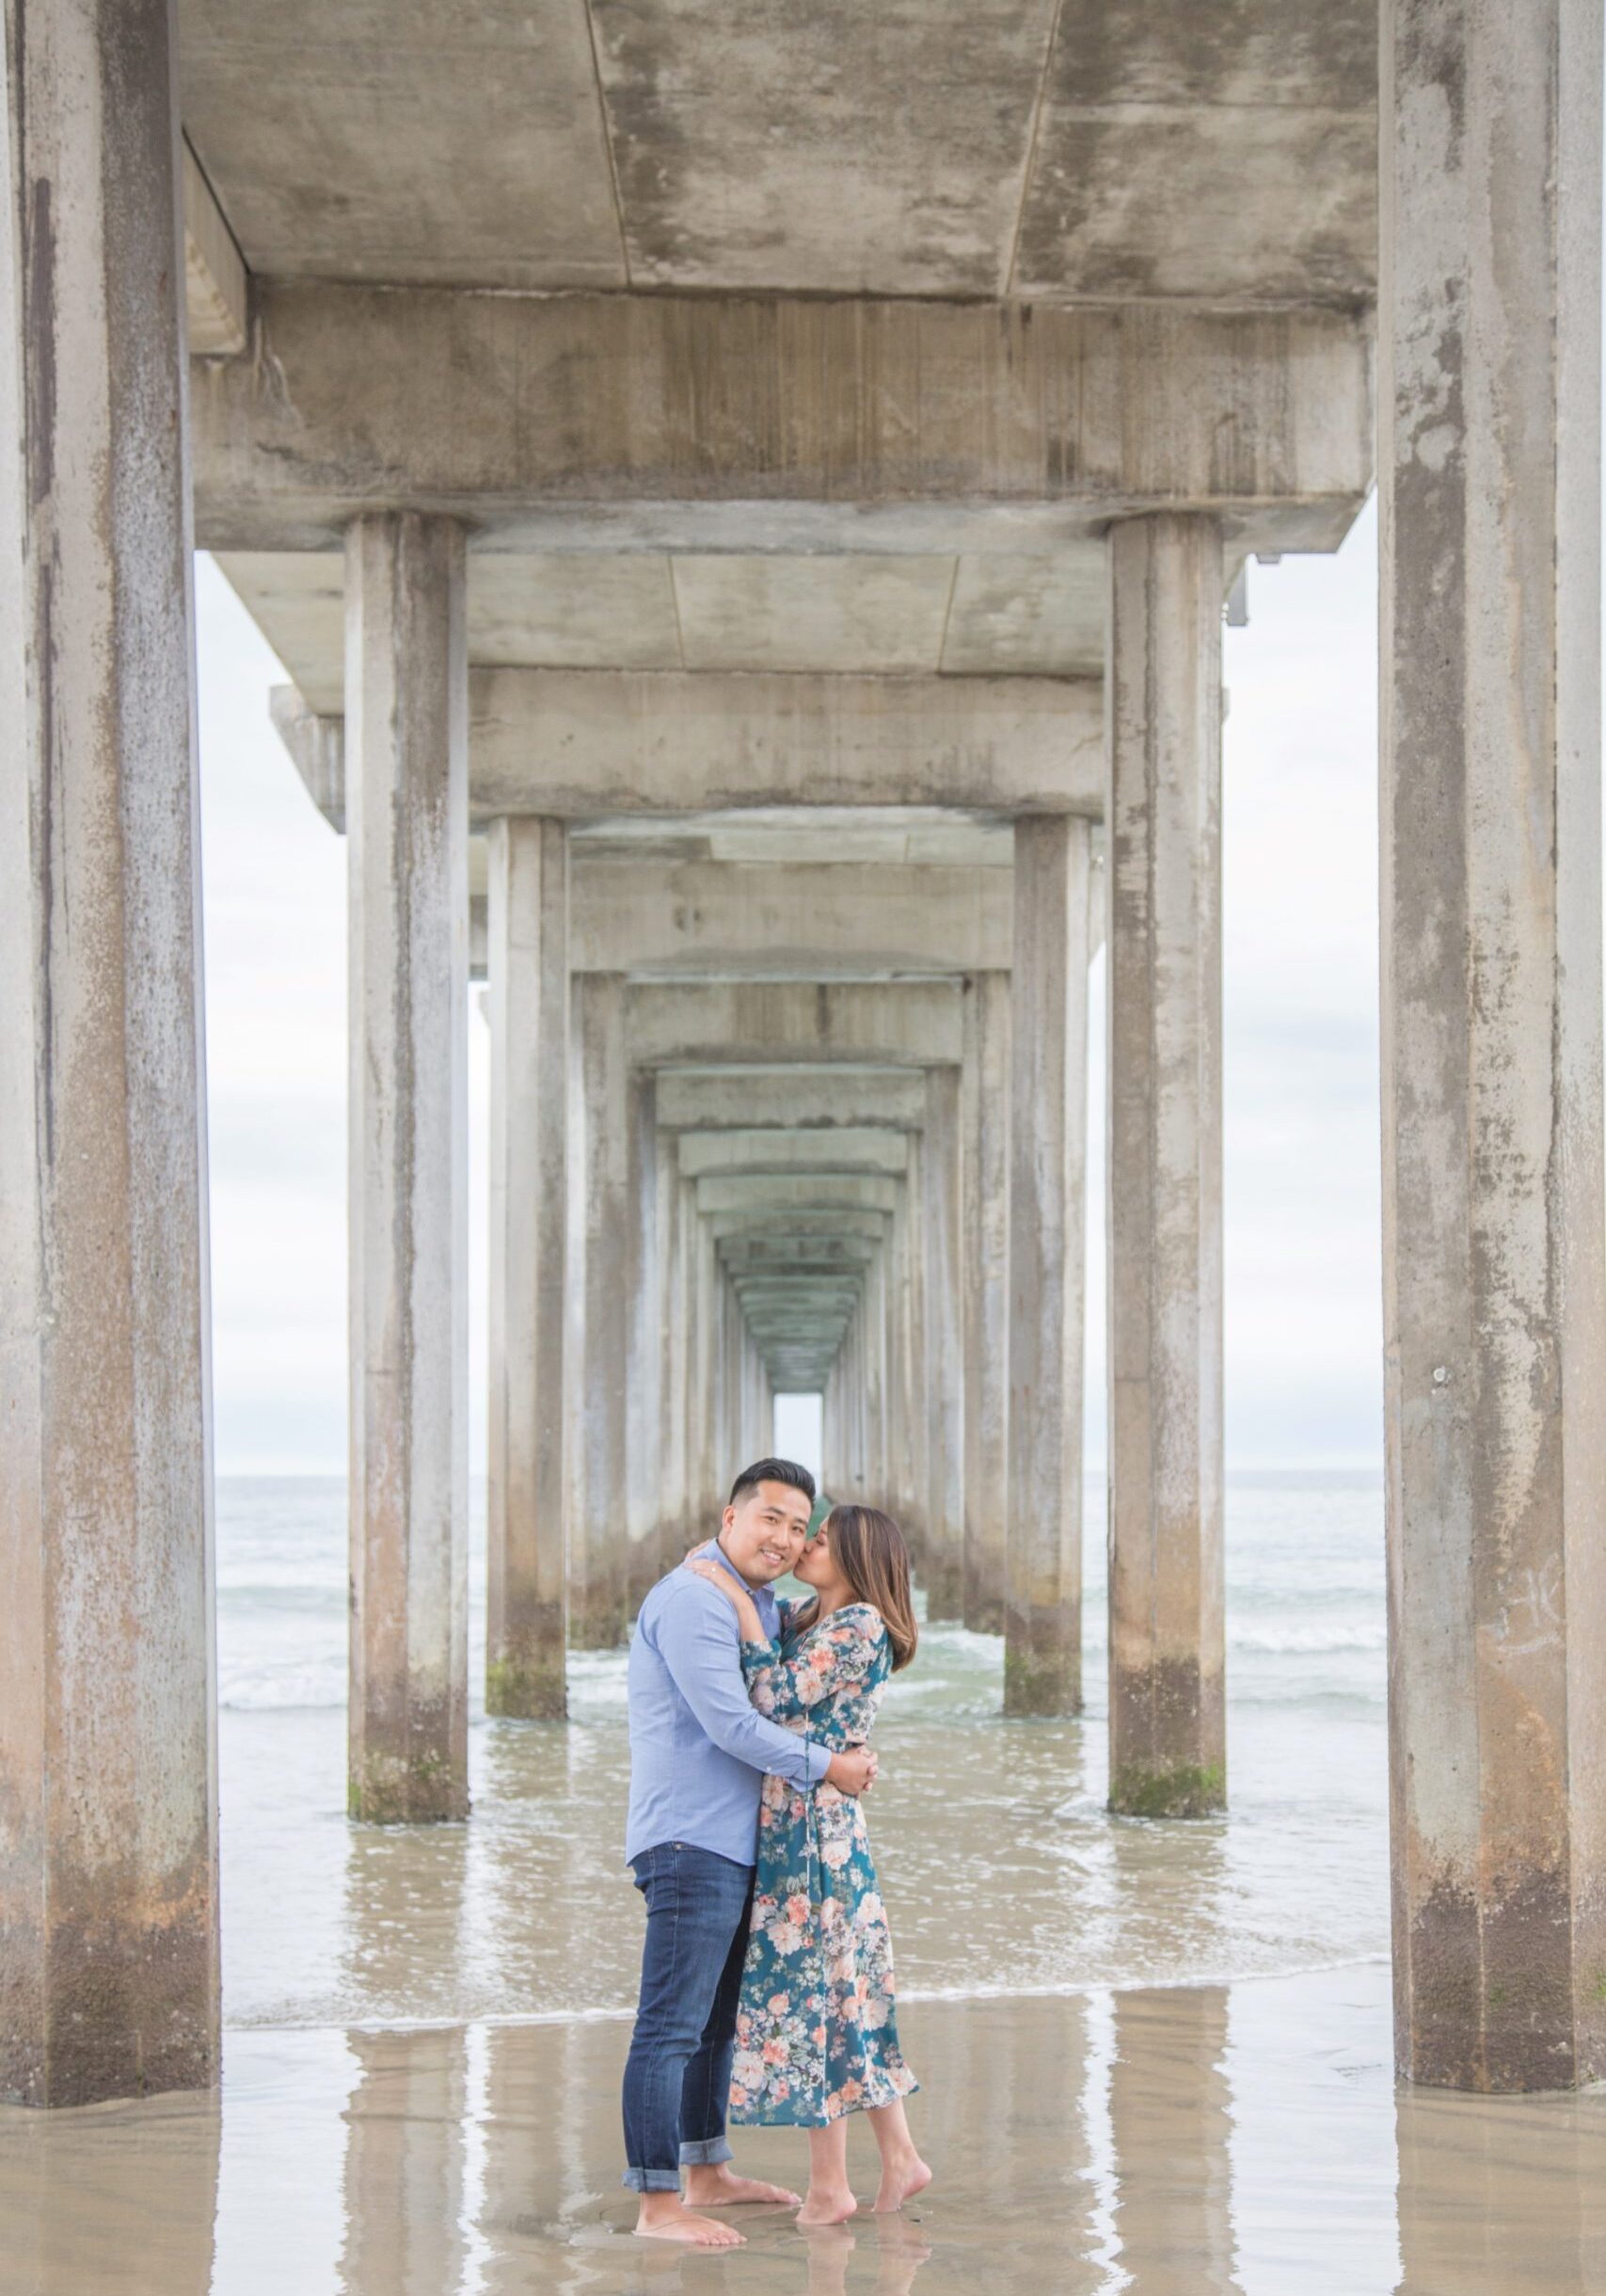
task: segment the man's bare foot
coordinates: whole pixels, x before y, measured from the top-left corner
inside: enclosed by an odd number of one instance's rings
[[[801,2206],[801,2196],[789,2189],[737,2175],[728,2162],[692,2166],[686,2170],[686,2200],[696,2208],[757,2205],[796,2209]]]
[[[701,2247],[721,2248],[745,2244],[744,2237],[732,2227],[685,2209],[678,2193],[643,2194],[634,2237],[659,2239]]]
[[[918,2155],[913,2154],[896,2163],[884,2163],[881,2183],[874,2205],[874,2212],[894,2212],[930,2183],[933,2173]]]
[[[804,2229],[843,2224],[856,2212],[857,2203],[851,2192],[845,2187],[840,2190],[819,2190],[812,2185],[795,2221]]]

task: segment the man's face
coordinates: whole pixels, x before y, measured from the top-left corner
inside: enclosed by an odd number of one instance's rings
[[[724,1511],[720,1542],[728,1560],[750,1584],[767,1585],[787,1573],[800,1556],[806,1539],[812,1505],[803,1493],[790,1485],[765,1481]]]

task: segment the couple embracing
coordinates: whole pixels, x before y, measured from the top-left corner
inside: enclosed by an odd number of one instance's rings
[[[898,2048],[891,1947],[860,1801],[877,1774],[867,1739],[886,1680],[913,1658],[916,1639],[904,1540],[891,1517],[867,1507],[837,1506],[809,1538],[815,1484],[806,1468],[768,1458],[737,1477],[718,1536],[651,1590],[638,1618],[628,1666],[631,1782],[626,1854],[647,1908],[640,2003],[624,2080],[625,2184],[641,2195],[637,2234],[714,2247],[739,2244],[739,2233],[701,2210],[754,2202],[798,2207],[797,2194],[736,2175],[726,2122],[807,2129],[811,2177],[800,2224],[839,2224],[855,2210],[847,2167],[847,2116],[866,2112],[882,2155],[877,2209],[895,2209],[930,2180],[908,2130],[902,2101],[916,2084]],[[776,1598],[771,1586],[790,1570],[811,1591],[802,1604]]]

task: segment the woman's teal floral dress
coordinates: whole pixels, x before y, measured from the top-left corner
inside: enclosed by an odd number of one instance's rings
[[[851,2111],[887,2105],[917,2086],[898,2048],[891,1943],[860,1801],[824,1784],[809,1793],[770,1775],[762,1788],[754,1908],[738,2019],[730,2118],[743,2124],[823,2126]],[[779,1645],[743,1644],[742,1664],[753,1703],[762,1714],[836,1751],[867,1743],[891,1667],[891,1645],[878,1611],[855,1603],[799,1635],[784,1605]]]

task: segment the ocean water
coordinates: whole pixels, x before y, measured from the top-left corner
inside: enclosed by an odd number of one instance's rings
[[[926,1628],[917,1665],[889,1687],[878,1737],[884,1767],[869,1813],[905,1993],[931,1997],[1211,1982],[1378,1959],[1388,1946],[1382,1492],[1375,1476],[1233,1476],[1228,1489],[1229,1814],[1191,1825],[1113,1819],[1105,1810],[1103,1486],[1089,1483],[1084,1615],[1086,1713],[1071,1722],[1005,1722],[1000,1642],[947,1625]],[[234,2025],[413,2023],[621,2014],[631,2003],[641,1914],[619,1856],[628,1771],[623,1654],[574,1654],[568,1726],[487,1721],[477,1695],[484,1652],[483,1494],[475,1493],[470,1621],[472,1816],[466,1827],[390,1830],[351,1826],[344,1817],[345,1506],[340,1481],[224,1478],[219,1484],[218,1619],[226,2018]]]

